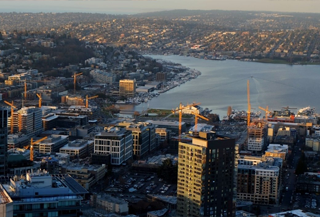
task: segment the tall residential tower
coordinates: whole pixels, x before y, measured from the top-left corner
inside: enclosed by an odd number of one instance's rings
[[[192,137],[192,143],[179,143],[178,179],[177,194],[177,216],[184,216],[193,217],[204,216],[208,217],[221,216],[235,216],[233,196],[234,192],[235,152],[235,140],[216,136],[213,133],[199,132],[199,136]]]

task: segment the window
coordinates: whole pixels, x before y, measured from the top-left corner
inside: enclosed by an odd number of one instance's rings
[[[33,210],[36,209],[40,209],[40,204],[32,204],[32,208]]]
[[[48,212],[48,217],[57,217],[58,216],[58,212]]]

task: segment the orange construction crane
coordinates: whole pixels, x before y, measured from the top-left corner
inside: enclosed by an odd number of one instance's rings
[[[251,125],[250,124],[251,112],[250,95],[250,87],[249,80],[247,80],[247,97],[248,103],[247,101],[248,105],[247,118],[247,126]]]
[[[33,161],[34,159],[33,145],[42,141],[48,138],[47,136],[45,137],[44,137],[38,140],[34,141],[33,142],[33,138],[31,138],[30,145],[26,146],[24,146],[24,149],[29,149],[30,147],[30,161]]]
[[[187,107],[200,105],[202,103],[197,103],[189,104],[185,106],[182,105],[182,103],[180,103],[178,108],[174,110],[172,110],[173,115],[174,114],[178,112],[179,114],[179,142],[181,139],[181,131],[182,125],[181,127],[182,121],[182,110],[187,108]]]
[[[90,97],[89,98],[87,94],[86,97],[86,108],[88,108],[88,104],[89,106],[88,102],[91,98],[92,99],[99,97],[98,95]]]
[[[36,94],[39,99],[39,108],[43,107],[42,106],[42,98],[41,94]]]
[[[10,123],[11,127],[11,134],[13,134],[13,118],[14,108],[16,108],[16,106],[14,106],[14,102],[12,100],[12,103],[10,103],[6,101],[4,101],[5,103],[11,107],[11,125]]]
[[[268,117],[271,112],[271,110],[270,112],[268,106],[265,108],[259,106],[259,109],[263,110],[263,112],[264,110],[266,114],[265,115],[266,121],[268,121]]]
[[[79,74],[75,73],[74,72],[73,78],[74,76],[74,95],[76,92],[76,77],[83,74],[84,73],[77,73]]]
[[[195,116],[195,123],[194,132],[198,132],[197,131],[198,118],[200,118],[204,120],[209,121],[209,119],[205,117],[194,112],[191,113]]]

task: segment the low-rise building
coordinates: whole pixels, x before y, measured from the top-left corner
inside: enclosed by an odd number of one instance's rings
[[[127,202],[122,199],[117,198],[110,195],[105,195],[107,194],[100,195],[102,194],[96,195],[95,194],[91,196],[91,205],[99,209],[101,209],[105,210],[109,212],[115,213],[123,215],[128,214],[129,211],[128,202]]]
[[[37,173],[27,173],[25,179],[14,180],[10,180],[10,184],[6,184],[0,185],[1,196],[0,206],[5,206],[6,210],[6,217],[15,216],[80,216],[81,200],[83,200],[83,196],[88,193],[85,189],[80,186],[73,178],[68,175],[64,176],[52,176],[44,172],[39,172]]]
[[[297,180],[297,184],[296,191],[306,193],[304,192],[311,193],[320,194],[320,181],[319,174],[317,173],[304,173],[306,174],[299,175]]]
[[[107,171],[106,169],[106,165],[98,165],[78,164],[68,164],[66,165],[61,165],[61,166],[60,170],[61,174],[68,174],[84,188],[88,190],[88,189],[104,177]]]
[[[283,158],[281,159],[285,160],[288,153],[288,145],[273,144],[269,144],[266,151],[265,152],[265,156],[268,157]]]
[[[93,140],[83,140],[77,139],[79,140],[71,141],[60,149],[60,153],[63,153],[68,154],[72,157],[76,157],[83,158],[91,155],[92,152],[93,154],[94,142]]]
[[[40,142],[33,145],[34,150],[40,153],[46,154],[47,153],[52,153],[59,152],[60,148],[61,148],[68,143],[68,136],[64,135],[50,135],[52,136],[48,136],[48,138]]]

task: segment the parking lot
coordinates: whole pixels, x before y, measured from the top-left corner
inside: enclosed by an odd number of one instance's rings
[[[111,185],[104,191],[108,193],[117,192],[119,197],[121,197],[127,200],[126,198],[145,198],[147,194],[158,194],[174,196],[176,195],[177,186],[175,184],[171,184],[167,183],[161,179],[158,178],[156,173],[146,173],[130,172],[118,178],[118,180],[113,180]]]

